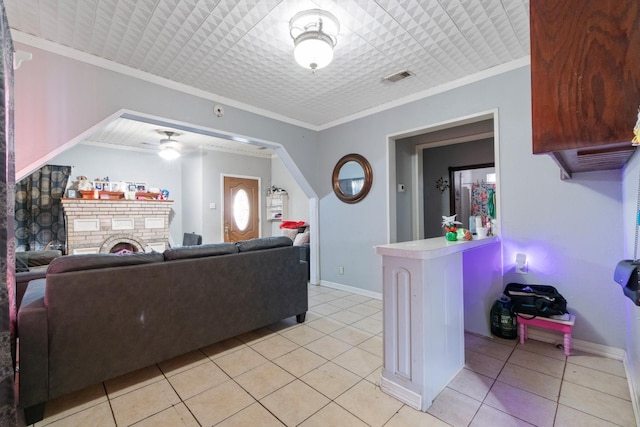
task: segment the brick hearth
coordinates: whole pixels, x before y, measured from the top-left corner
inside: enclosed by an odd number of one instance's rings
[[[119,243],[129,243],[136,251],[145,252],[153,250],[161,252],[168,248],[169,234],[169,217],[173,201],[142,200],[62,199],[62,205],[65,217],[67,238],[66,254],[99,253],[109,253],[113,247]]]

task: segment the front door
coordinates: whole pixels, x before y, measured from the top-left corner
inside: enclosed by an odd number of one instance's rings
[[[256,179],[224,176],[224,225],[223,236],[225,242],[235,242],[259,237],[259,181]]]

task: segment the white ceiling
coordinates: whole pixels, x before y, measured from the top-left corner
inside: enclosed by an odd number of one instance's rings
[[[168,79],[259,110],[267,111],[314,128],[326,127],[345,118],[401,101],[445,84],[529,55],[529,0],[191,0],[4,0],[10,27],[15,30]],[[289,35],[288,22],[298,11],[319,7],[336,15],[341,25],[333,63],[314,74],[296,64],[293,58],[293,42]],[[410,70],[415,75],[395,83],[384,82],[382,78],[403,70]]]
[[[174,132],[170,138],[180,143],[182,153],[187,154],[204,150],[222,151],[237,154],[258,157],[270,158],[275,152],[271,149],[224,139],[200,133],[186,131],[127,118],[118,118],[100,130],[95,132],[84,140],[82,144],[101,146],[109,148],[116,148],[146,152],[151,151],[160,151],[160,140],[168,137],[166,131]]]

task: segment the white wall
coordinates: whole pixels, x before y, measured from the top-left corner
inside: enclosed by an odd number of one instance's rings
[[[623,170],[623,214],[622,221],[624,229],[624,239],[619,243],[624,249],[624,254],[621,259],[633,259],[637,216],[637,206],[640,189],[640,155],[636,152]],[[640,307],[634,305],[629,299],[625,299],[625,304],[618,308],[624,312],[626,320],[626,341],[627,375],[636,393],[637,398],[640,391]],[[612,280],[608,285],[615,288],[618,293],[622,294],[622,289]],[[637,253],[640,258],[640,247]],[[635,402],[636,407],[640,402]]]
[[[625,345],[623,302],[619,290],[611,287],[613,269],[622,255],[621,194],[621,176],[619,171],[576,174],[573,180],[561,182],[558,169],[549,157],[531,155],[531,117],[530,68],[526,66],[512,71],[338,126],[320,133],[319,173],[328,179],[319,181],[321,240],[321,276],[323,280],[380,292],[382,286],[381,261],[372,249],[375,245],[388,243],[388,216],[387,195],[389,186],[395,188],[395,171],[389,176],[387,136],[424,128],[497,109],[498,113],[499,162],[500,198],[497,204],[502,224],[503,260],[505,271],[504,282],[514,281],[555,285],[568,300],[570,310],[577,315],[574,338],[623,349]],[[332,194],[329,177],[336,161],[343,155],[352,152],[360,153],[369,160],[373,168],[374,181],[371,192],[362,202],[352,205],[342,203]],[[528,254],[530,272],[527,276],[516,275],[512,270],[517,252]],[[338,275],[338,265],[345,265],[345,275]]]

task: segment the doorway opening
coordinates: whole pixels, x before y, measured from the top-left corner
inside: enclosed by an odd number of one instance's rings
[[[449,167],[450,199],[450,215],[456,215],[456,219],[462,223],[461,227],[474,231],[475,225],[470,219],[473,216],[495,216],[495,168],[494,162],[456,167]]]
[[[493,165],[496,178],[494,193],[498,201],[500,188],[499,177],[499,143],[497,110],[490,111],[389,136],[389,243],[410,241],[443,236],[442,216],[452,216],[451,196],[455,197],[455,179],[451,178],[449,168],[462,168],[471,165]],[[496,204],[494,233],[499,234],[500,226],[500,204]],[[455,211],[458,217],[466,215]]]

